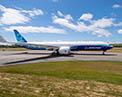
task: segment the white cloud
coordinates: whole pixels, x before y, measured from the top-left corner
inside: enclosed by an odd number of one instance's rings
[[[0,9],[1,11],[5,11],[6,9],[4,6],[0,5]]]
[[[122,29],[118,30],[118,33],[121,34],[122,34]]]
[[[59,11],[57,11],[57,14],[60,16],[65,16]]]
[[[122,7],[118,4],[115,4],[114,3],[113,8],[119,8]]]
[[[99,28],[96,28],[96,30],[93,30],[92,34],[96,33],[94,34],[96,35],[97,33],[98,37],[106,36],[107,37],[111,36],[111,34],[108,30]]]
[[[60,1],[58,0],[52,0],[52,2],[55,2],[53,3]]]
[[[61,11],[57,11],[58,16],[63,17],[67,20],[73,20],[72,16],[70,14],[64,15]],[[57,16],[55,15],[54,15],[55,17]]]
[[[2,13],[2,17],[1,15],[0,19],[1,24],[5,25],[4,24],[8,25],[13,24],[23,24],[27,22],[32,18],[30,17],[33,17],[37,15],[43,15],[43,11],[39,9],[28,10],[16,9],[11,8],[7,8],[1,5],[0,6],[0,10]],[[28,15],[30,16],[27,16]]]
[[[80,22],[78,25],[75,25],[67,20],[68,19],[56,18],[58,19],[54,19],[53,23],[58,24],[59,24],[66,27],[76,31],[81,32],[86,30],[86,25],[85,24]]]
[[[16,29],[23,33],[41,33],[39,32],[46,33],[51,33],[62,34],[66,34],[67,32],[65,30],[56,28],[51,26],[47,27],[40,27],[26,26],[13,26],[9,28],[4,28],[5,31],[14,31],[12,30]]]
[[[117,24],[114,24],[114,26],[122,26],[122,22],[121,22]]]
[[[18,10],[10,9],[8,9],[4,11],[4,14],[3,12],[1,19],[0,17],[0,22],[3,24],[8,24],[8,25],[13,24],[17,24],[20,23],[18,24],[22,23],[20,24],[25,23],[29,21],[29,18],[21,14],[20,13]]]
[[[93,17],[94,16],[90,13],[86,14],[81,15],[80,19],[78,20],[83,20],[88,21],[92,19]]]
[[[103,28],[112,26],[113,24],[114,19],[112,18],[106,19],[108,18],[104,18],[97,20],[93,20],[92,22],[93,26]]]
[[[65,19],[69,20],[73,20],[72,16],[69,14],[68,14],[64,16],[65,18]]]
[[[20,10],[22,11],[20,12],[27,13],[32,17],[39,15],[43,15],[44,14],[42,10],[40,9],[34,9],[32,10]]]
[[[107,36],[111,36],[111,34],[108,30],[104,29],[104,28],[112,26],[113,24],[114,19],[110,18],[110,19],[103,18],[98,20],[93,20],[89,21],[90,23],[91,24],[87,25],[83,22],[79,21],[77,21],[77,24],[74,24],[69,20],[64,17],[65,18],[61,18],[55,15],[53,18],[53,23],[58,24],[62,26],[66,27],[72,30],[79,32],[86,32],[94,34],[92,35],[97,35],[99,37],[104,36],[109,37]]]

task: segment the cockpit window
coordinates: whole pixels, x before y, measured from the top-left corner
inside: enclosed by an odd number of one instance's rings
[[[110,43],[109,46],[113,47],[112,43],[111,45]]]

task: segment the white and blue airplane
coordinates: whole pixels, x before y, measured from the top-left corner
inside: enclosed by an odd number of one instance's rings
[[[15,44],[15,45],[20,47],[29,49],[34,50],[52,50],[54,51],[53,54],[65,55],[69,55],[71,52],[72,51],[84,50],[99,51],[103,51],[103,54],[108,50],[113,48],[113,46],[108,43],[104,42],[90,42],[92,41],[86,42],[63,42],[59,41],[53,42],[27,42],[27,40],[25,40],[25,39],[16,29],[14,30],[13,30],[15,34],[16,38],[18,42],[16,43]]]

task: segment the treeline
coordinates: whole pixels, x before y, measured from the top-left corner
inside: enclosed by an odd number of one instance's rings
[[[7,46],[1,45],[0,48],[20,48],[17,46]]]
[[[111,44],[115,47],[122,47],[122,44]]]

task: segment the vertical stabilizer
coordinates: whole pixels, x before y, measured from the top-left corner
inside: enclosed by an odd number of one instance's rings
[[[27,42],[21,34],[15,29],[12,31],[14,31],[16,38],[18,42],[27,43]]]

